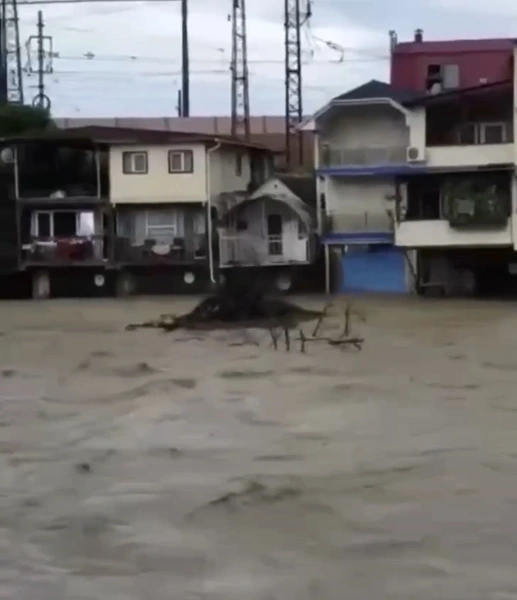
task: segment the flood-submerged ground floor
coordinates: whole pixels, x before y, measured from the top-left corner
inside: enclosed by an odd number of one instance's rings
[[[365,321],[354,325],[365,341],[361,352],[311,343],[306,354],[272,349],[269,332],[223,332],[200,334],[124,331],[126,323],[149,320],[163,313],[182,313],[193,307],[193,299],[57,300],[36,311],[33,302],[0,303],[2,516],[2,589],[8,598],[128,598],[189,598],[222,598],[229,600],[343,598],[343,588],[353,600],[414,600],[416,595],[427,600],[478,600],[511,598],[517,588],[517,490],[514,482],[517,430],[515,306],[511,303],[385,296],[358,300],[353,304]],[[340,334],[341,324],[330,320],[328,327]],[[297,299],[307,309],[324,305]],[[342,315],[343,305],[335,304],[335,315]]]

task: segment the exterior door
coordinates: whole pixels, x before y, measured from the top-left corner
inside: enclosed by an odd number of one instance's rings
[[[348,250],[342,259],[343,279],[342,291],[346,293],[407,293],[406,272],[406,262],[403,250],[389,245],[373,245],[368,247],[354,246],[349,246]]]
[[[267,226],[268,248],[268,253],[270,257],[283,257],[283,220],[281,215],[277,214],[269,214],[267,217]]]

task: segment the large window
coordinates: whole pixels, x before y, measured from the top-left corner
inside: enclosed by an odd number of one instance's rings
[[[180,173],[193,173],[193,152],[190,150],[170,150],[168,154],[169,173],[173,174]]]
[[[38,238],[56,238],[79,237],[86,237],[94,235],[95,231],[94,216],[94,212],[58,211],[38,211],[32,214],[31,227],[31,235]]]
[[[123,162],[123,174],[148,174],[148,156],[147,152],[143,151],[129,151],[127,152],[123,152],[122,158]]]
[[[172,243],[174,239],[183,236],[183,232],[182,213],[174,210],[155,210],[151,211],[146,211],[146,238],[154,240],[158,242],[167,243]]]

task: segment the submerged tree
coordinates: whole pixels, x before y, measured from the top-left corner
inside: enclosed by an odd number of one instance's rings
[[[37,132],[44,130],[54,129],[56,126],[49,112],[41,108],[32,106],[5,104],[0,106],[0,137],[10,137],[25,134],[32,131]]]

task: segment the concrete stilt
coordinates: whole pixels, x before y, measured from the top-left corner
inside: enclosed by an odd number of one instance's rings
[[[51,290],[50,287],[50,279],[48,271],[44,270],[41,270],[33,272],[32,277],[32,298],[40,300],[43,299],[49,299]]]
[[[122,271],[118,273],[116,284],[116,297],[128,297],[134,294],[136,286],[134,276],[128,272]]]

